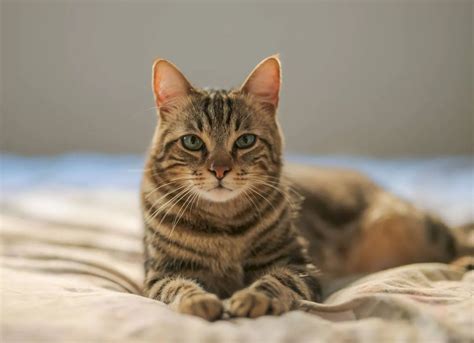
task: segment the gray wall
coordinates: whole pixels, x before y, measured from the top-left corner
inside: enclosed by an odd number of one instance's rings
[[[133,1],[16,1],[2,1],[1,29],[2,33],[2,151],[32,154],[55,153],[68,151],[141,152],[146,148],[156,121],[150,84],[151,65],[155,57],[160,56],[174,61],[196,85],[228,87],[238,85],[259,60],[280,51],[283,63],[283,89],[280,113],[289,151],[319,153],[352,153],[390,156],[407,155],[463,154],[472,152],[473,128],[473,1],[343,1],[275,4],[234,2],[188,4]]]

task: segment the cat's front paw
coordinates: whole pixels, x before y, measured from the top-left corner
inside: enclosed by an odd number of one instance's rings
[[[220,299],[216,295],[208,293],[203,293],[185,297],[181,299],[177,308],[178,312],[182,313],[187,314],[198,316],[207,320],[212,321],[219,319],[222,315],[223,311],[223,305]]]
[[[244,289],[237,292],[229,299],[229,312],[232,317],[247,317],[254,318],[265,315],[279,315],[285,312],[289,311],[289,307],[282,299],[272,298],[265,293],[250,289]]]

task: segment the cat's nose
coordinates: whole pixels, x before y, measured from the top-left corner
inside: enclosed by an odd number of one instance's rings
[[[211,163],[209,170],[212,174],[213,173],[218,180],[222,180],[225,176],[231,169],[230,165],[222,164]]]

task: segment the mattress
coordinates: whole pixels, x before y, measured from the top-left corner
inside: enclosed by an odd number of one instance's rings
[[[298,304],[298,309],[278,317],[265,316],[257,319],[229,319],[210,323],[198,318],[173,312],[162,303],[141,296],[143,273],[138,188],[143,158],[139,156],[122,156],[75,154],[50,157],[29,158],[10,155],[1,156],[1,237],[2,241],[0,278],[1,294],[1,337],[3,342],[310,342],[396,342],[440,342],[451,341],[470,342],[474,340],[474,272],[458,266],[430,263],[408,265],[341,282],[341,286],[320,304],[303,301]],[[295,162],[328,166],[346,167],[363,171],[389,190],[415,203],[418,207],[435,212],[454,227],[473,222],[474,163],[472,157],[466,156],[425,159],[405,159],[387,160],[352,157],[320,157],[290,155],[288,159]]]

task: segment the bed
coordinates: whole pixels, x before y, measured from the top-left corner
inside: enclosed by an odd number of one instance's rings
[[[322,304],[304,302],[298,303],[298,310],[276,317],[267,316],[256,319],[229,319],[210,323],[200,319],[172,312],[162,303],[140,296],[143,273],[141,249],[141,225],[138,204],[138,188],[143,158],[138,156],[75,154],[50,157],[29,158],[10,155],[1,156],[1,307],[1,337],[3,342],[280,342],[417,342],[474,341],[474,272],[458,266],[430,263],[408,265],[349,280],[342,280],[334,292],[327,296]],[[472,156],[442,158],[382,160],[352,157],[313,157],[292,155],[287,158],[293,162],[353,168],[367,173],[379,183],[422,208],[436,212],[451,225],[458,226],[474,222],[474,164]]]

